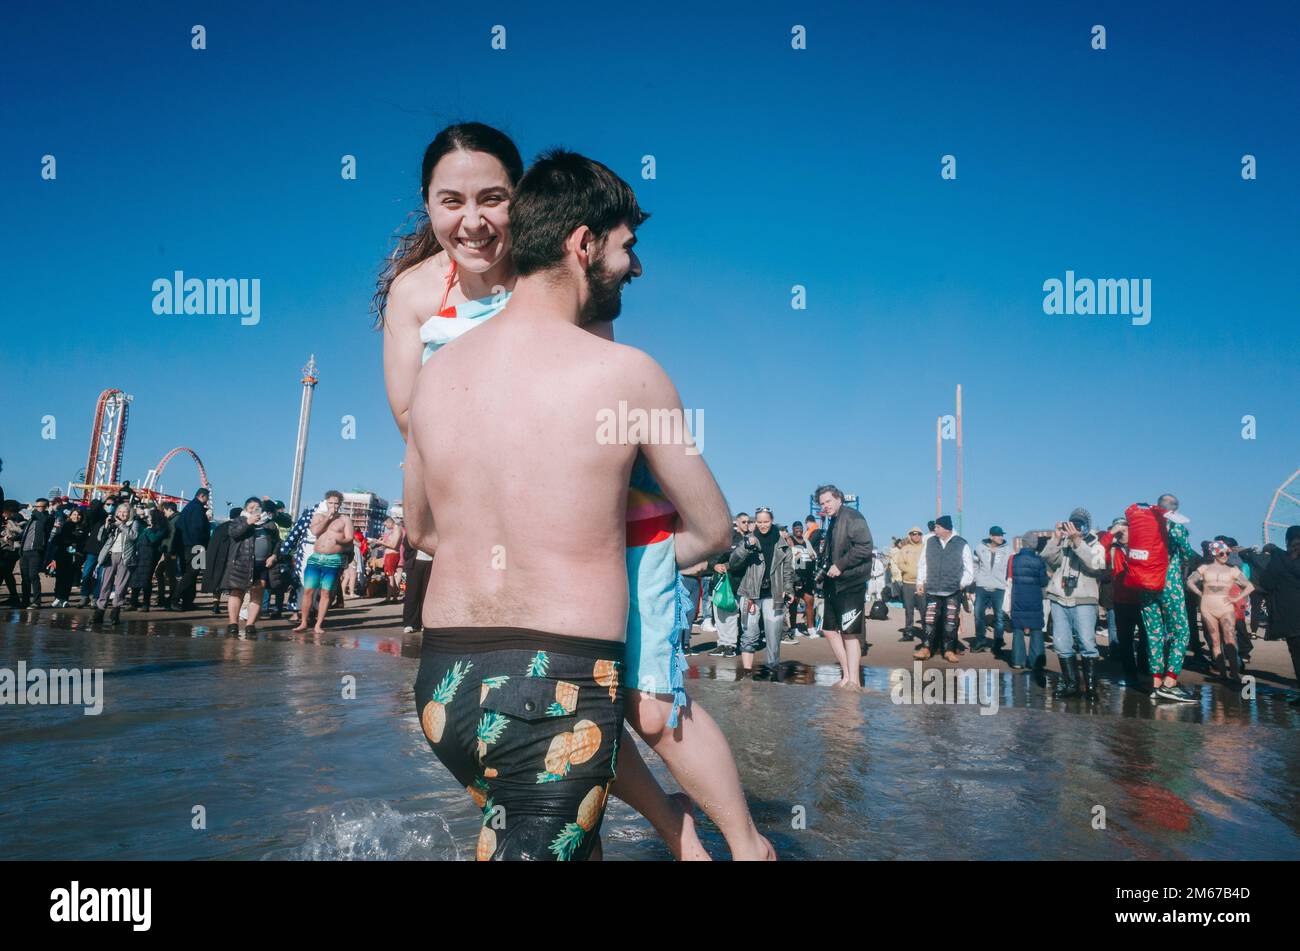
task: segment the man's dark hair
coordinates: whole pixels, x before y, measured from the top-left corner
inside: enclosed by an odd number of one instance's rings
[[[564,241],[579,227],[586,225],[602,243],[621,223],[634,230],[650,216],[640,208],[631,187],[605,165],[576,153],[556,148],[543,153],[520,179],[511,198],[509,209],[512,255],[516,272],[523,276],[554,268],[564,260]]]
[[[814,499],[820,502],[820,496],[829,491],[833,496],[841,501],[844,501],[844,493],[833,484],[826,484],[818,487],[814,494]]]
[[[193,494],[196,498],[201,495],[205,496],[210,497],[210,490],[206,487],[201,487]]]
[[[734,520],[738,520],[743,517],[746,518],[750,517],[748,512],[740,512],[735,515]]]
[[[337,490],[331,489],[324,494],[324,499],[337,498],[341,504],[343,500],[343,496],[341,492]]]
[[[249,497],[245,500],[244,507],[245,507],[251,502],[257,502],[260,506],[262,503],[262,498],[254,496],[253,497]]]
[[[233,520],[240,517],[242,509],[237,507],[231,507],[229,511],[229,518]]]
[[[43,502],[49,505],[49,499],[42,497],[37,499],[31,504],[35,505]]]

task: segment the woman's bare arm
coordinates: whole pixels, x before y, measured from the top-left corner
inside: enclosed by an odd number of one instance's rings
[[[420,338],[421,325],[437,310],[439,302],[437,288],[441,288],[445,281],[448,260],[444,251],[404,272],[393,282],[388,299],[384,324],[383,364],[386,392],[393,416],[404,439],[408,436],[410,403],[415,382],[422,364],[423,343]]]

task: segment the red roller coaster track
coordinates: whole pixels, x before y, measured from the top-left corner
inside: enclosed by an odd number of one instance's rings
[[[200,484],[206,488],[211,488],[205,468],[200,458],[190,447],[175,447],[167,453],[156,466],[152,474],[152,479],[146,487],[152,489],[169,461],[179,453],[188,453],[193,460],[198,470],[200,478]]]
[[[116,483],[121,469],[130,398],[118,389],[107,389],[102,391],[97,401],[85,474],[86,484],[90,486],[99,483]],[[114,406],[120,414],[116,426],[112,425],[110,403]],[[90,500],[93,490],[88,487],[85,492],[85,499]],[[105,430],[106,416],[109,428]]]

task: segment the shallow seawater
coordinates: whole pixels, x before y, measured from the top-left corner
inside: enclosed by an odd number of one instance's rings
[[[413,710],[419,638],[378,635],[361,626],[321,638],[241,638],[177,621],[132,621],[109,633],[84,630],[84,614],[49,612],[36,623],[8,613],[0,617],[0,668],[103,667],[106,706],[99,717],[58,706],[0,706],[0,855],[6,858],[467,859],[473,856],[480,812],[430,754]],[[997,713],[981,716],[979,705],[908,705],[892,703],[888,670],[865,668],[862,692],[831,688],[835,670],[786,664],[769,679],[741,679],[728,667],[692,667],[689,689],[729,736],[756,821],[784,858],[1300,858],[1300,721],[1273,691],[1247,702],[1216,687],[1201,687],[1196,705],[1157,705],[1136,692],[1108,683],[1101,704],[1053,701],[1023,675],[999,674]],[[643,819],[613,799],[602,830],[606,859],[666,859],[669,853]],[[701,816],[701,835],[715,858],[727,856],[721,835]],[[657,759],[646,754],[663,783],[672,783]],[[195,829],[199,806],[207,827]]]

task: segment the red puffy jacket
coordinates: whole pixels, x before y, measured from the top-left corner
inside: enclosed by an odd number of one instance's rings
[[[1128,523],[1128,549],[1126,561],[1125,583],[1131,588],[1146,591],[1161,591],[1165,586],[1169,560],[1165,521],[1166,509],[1142,503],[1134,503],[1125,510],[1125,516]]]

